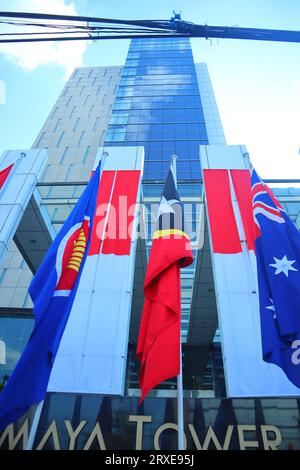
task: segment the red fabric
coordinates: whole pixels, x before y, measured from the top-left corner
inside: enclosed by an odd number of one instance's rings
[[[115,171],[103,171],[100,182],[97,197],[96,207],[93,224],[91,238],[90,246],[88,255],[95,255],[100,253],[101,242],[104,225],[108,206],[112,187],[113,182],[115,174]]]
[[[238,204],[243,224],[248,250],[255,250],[254,244],[256,236],[255,237],[255,232],[258,228],[254,222],[253,215],[252,201],[251,186],[251,178],[249,170],[230,170],[232,178],[234,189]]]
[[[104,241],[102,251],[103,254],[130,255],[132,230],[138,189],[140,176],[140,171],[136,170],[122,170],[117,172],[112,198],[111,207],[109,214],[107,226],[107,235]]]
[[[208,212],[212,239],[213,249],[214,253],[223,253],[227,254],[234,253],[238,253],[242,251],[239,235],[237,227],[231,199],[230,185],[228,171],[226,170],[207,169],[203,171]]]
[[[93,255],[101,253],[106,254],[126,255],[130,254],[132,230],[134,215],[140,175],[140,171],[136,170],[121,170],[117,171],[103,171],[99,187],[98,195],[90,246],[89,255]],[[102,237],[105,222],[104,243],[101,250]],[[106,220],[107,210],[110,211]],[[114,192],[111,194],[112,188]]]
[[[14,165],[15,164],[12,164],[6,168],[5,169],[0,171],[0,189],[1,189],[5,182],[11,170]]]
[[[180,292],[180,267],[190,265],[193,261],[193,257],[190,242],[186,237],[178,238],[172,236],[154,239],[150,255],[144,286],[145,299],[140,327],[137,349],[137,356],[141,362],[139,381],[142,394],[140,404],[150,390],[161,382],[179,374],[180,360],[180,321],[181,315]],[[185,258],[184,265],[180,262]]]
[[[81,226],[71,235],[66,244],[64,251],[62,255],[62,268],[60,278],[56,287],[56,291],[62,290],[67,291],[65,290],[71,291],[75,283],[78,273],[79,272],[69,267],[68,265],[72,256],[74,253],[74,247],[75,243],[79,238],[81,230],[84,232],[86,242],[88,240],[89,232],[89,222],[86,220],[84,220]],[[77,256],[77,260],[80,265],[84,254],[83,252],[81,256]]]

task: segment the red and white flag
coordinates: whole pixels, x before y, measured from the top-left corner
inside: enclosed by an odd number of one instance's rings
[[[126,149],[115,147],[109,149],[109,154],[102,165],[102,171],[98,193],[89,249],[67,325],[58,351],[48,386],[48,391],[87,393],[122,394],[124,390],[133,283],[136,245],[136,232],[141,174],[143,163],[143,153],[141,149],[134,148]]]

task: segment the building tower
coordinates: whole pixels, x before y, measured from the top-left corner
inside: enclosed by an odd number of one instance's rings
[[[144,39],[132,40],[124,66],[83,68],[75,69],[34,142],[32,149],[46,149],[48,153],[47,165],[38,185],[40,210],[49,221],[52,233],[58,232],[88,182],[95,157],[99,148],[143,146],[145,153],[144,169],[142,185],[143,219],[145,238],[138,241],[135,268],[125,385],[125,398],[74,394],[48,394],[37,435],[38,443],[53,419],[60,420],[63,437],[69,438],[63,422],[69,418],[74,430],[82,420],[89,420],[83,434],[79,436],[76,445],[81,449],[97,421],[101,420],[104,439],[114,440],[113,426],[117,427],[117,445],[125,449],[129,442],[133,449],[136,442],[133,430],[137,425],[135,408],[139,394],[135,353],[139,324],[143,303],[143,283],[162,187],[169,167],[171,155],[177,154],[178,191],[185,208],[185,218],[190,228],[195,259],[194,264],[182,271],[182,321],[183,371],[185,398],[193,398],[189,403],[196,429],[199,423],[224,428],[223,423],[236,424],[234,407],[225,400],[219,408],[218,398],[226,396],[221,348],[217,317],[217,309],[209,241],[204,211],[204,195],[199,156],[199,145],[225,146],[226,142],[206,64],[194,64],[189,38]],[[29,226],[30,233],[27,248],[13,242],[0,268],[0,385],[5,383],[28,339],[33,325],[32,304],[28,294],[28,288],[34,272],[28,253],[34,251],[42,258],[48,248]],[[149,400],[151,413],[158,412],[158,423],[176,421],[172,399],[176,394],[174,380],[168,380],[151,392],[156,402]],[[286,188],[278,192],[287,208],[291,207],[293,219],[300,226],[299,191]],[[254,421],[260,402],[240,403],[242,423],[247,422],[249,413],[253,412]],[[144,448],[153,449],[154,424],[145,420]],[[174,436],[166,436],[165,448],[173,448]],[[126,413],[131,416],[130,425],[123,419]],[[295,399],[290,408],[294,411],[298,406]],[[53,443],[47,442],[43,448],[53,448]],[[261,424],[266,423],[261,410]]]

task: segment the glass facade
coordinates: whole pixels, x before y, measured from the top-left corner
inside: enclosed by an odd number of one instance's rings
[[[228,449],[243,448],[244,440],[256,442],[255,448],[266,449],[270,444],[280,449],[300,449],[299,418],[300,400],[293,398],[276,399],[260,398],[226,399],[223,360],[217,319],[212,324],[213,337],[207,338],[194,336],[193,319],[199,312],[194,301],[199,283],[207,284],[209,288],[201,300],[204,313],[217,315],[211,263],[206,264],[206,279],[196,277],[196,264],[202,265],[201,248],[197,238],[200,221],[200,208],[204,203],[199,157],[199,144],[224,144],[217,111],[211,104],[214,98],[204,64],[195,65],[189,40],[185,38],[132,40],[124,67],[83,69],[75,70],[37,138],[34,147],[48,148],[49,164],[38,186],[43,206],[48,212],[55,231],[59,231],[86,186],[98,146],[144,146],[145,160],[142,189],[147,255],[149,255],[163,185],[169,168],[171,155],[177,154],[178,191],[184,206],[184,216],[191,238],[195,262],[181,271],[181,283],[183,376],[187,449],[216,448],[217,442],[206,437],[210,425],[221,447],[228,441]],[[70,449],[70,429],[83,428],[73,442],[74,448],[135,449],[138,444],[144,449],[177,449],[177,435],[172,424],[177,422],[176,407],[176,378],[165,381],[151,391],[142,405],[138,407],[139,388],[138,379],[139,363],[135,357],[137,334],[130,332],[124,397],[74,394],[48,393],[45,402],[35,441],[34,447]],[[34,321],[28,289],[32,275],[19,251],[13,246],[0,269],[0,390],[4,386],[24,349],[33,328]],[[300,188],[271,188],[300,230]],[[15,426],[15,434],[20,430],[25,418],[32,420],[33,408]],[[58,437],[43,438],[55,422]],[[0,448],[10,447],[9,440],[2,432],[0,436]],[[205,316],[198,320],[198,330],[208,331]],[[94,431],[99,424],[103,440],[100,442]],[[22,448],[22,440],[15,441],[15,448]],[[145,272],[147,261],[145,255],[143,260]],[[143,305],[138,305],[139,316]]]
[[[177,180],[196,180],[200,178],[199,154],[199,144],[208,144],[208,140],[196,73],[190,42],[187,38],[175,39],[138,39],[132,40],[122,73],[107,133],[105,139],[105,145],[144,145],[145,153],[144,180],[164,180],[169,167],[170,157],[174,153],[178,156],[177,167]]]
[[[176,398],[147,399],[138,408],[138,398],[67,394],[47,394],[33,448],[47,450],[61,449],[90,450],[162,450],[177,449],[177,433],[174,425],[177,421],[177,407]],[[187,398],[185,402],[185,433],[188,450],[300,450],[300,433],[299,422],[300,400],[293,398],[278,399],[262,398],[226,399],[203,398],[201,399]],[[15,449],[22,449],[22,440],[15,439]],[[8,448],[9,438],[3,438],[2,449]]]
[[[145,154],[142,194],[145,214],[146,251],[149,255],[163,184],[169,168],[171,154],[177,154],[178,191],[184,206],[184,215],[191,237],[195,260],[191,266],[182,270],[181,279],[183,374],[184,396],[190,419],[189,423],[195,424],[196,433],[203,443],[205,427],[244,424],[263,426],[267,424],[279,426],[282,437],[280,448],[299,448],[299,399],[258,399],[222,400],[226,395],[219,329],[214,326],[215,336],[204,344],[191,341],[192,317],[196,310],[192,302],[195,291],[195,270],[199,248],[197,238],[199,223],[199,206],[203,204],[203,188],[200,174],[199,145],[222,143],[214,140],[209,125],[210,108],[205,111],[205,103],[212,101],[204,69],[195,66],[189,40],[185,38],[132,40],[125,65],[114,69],[93,68],[75,70],[39,135],[33,147],[48,148],[49,163],[38,188],[55,230],[59,231],[86,186],[98,146],[144,146]],[[63,420],[70,419],[74,430],[80,419],[89,419],[87,427],[79,437],[75,448],[83,448],[98,417],[107,448],[134,448],[136,424],[127,421],[130,414],[152,415],[153,422],[145,427],[143,447],[151,450],[156,429],[166,421],[176,422],[175,407],[176,379],[166,381],[153,390],[141,408],[137,408],[139,364],[136,359],[136,336],[129,344],[125,390],[125,398],[55,394],[48,394],[37,439],[41,439],[52,419],[57,419],[61,441],[61,448],[68,448],[69,437]],[[33,316],[27,288],[32,277],[19,252],[13,250],[0,270],[0,296],[1,300],[0,323],[0,390],[10,375],[28,340],[33,327]],[[300,188],[274,188],[272,189],[300,230]],[[160,443],[161,449],[176,448],[176,436],[173,430],[168,430]],[[188,449],[198,447],[191,433],[188,437]],[[249,440],[260,440],[260,447],[264,445],[259,434],[248,434]],[[239,444],[236,429],[230,448],[237,448]],[[49,439],[44,448],[53,448],[53,442]],[[212,287],[206,298],[216,296]],[[211,265],[206,268],[212,278]],[[20,304],[12,304],[20,298]]]
[[[226,395],[223,362],[220,343],[214,343],[208,346],[183,344],[182,349],[183,373],[183,386],[185,398],[192,397],[196,398],[203,397],[225,397]],[[136,357],[136,346],[130,343],[128,353],[128,366],[126,388],[126,394],[130,396],[135,396],[139,394],[139,385],[138,378],[139,362]],[[153,390],[149,394],[150,397],[170,396],[170,392],[177,390],[177,378],[175,377],[160,384]]]
[[[295,224],[300,231],[300,188],[287,187],[283,188],[278,188],[274,187],[272,189],[276,197],[278,198],[282,205],[289,215],[291,219]]]
[[[28,341],[33,328],[34,318],[31,311],[25,312],[12,311],[9,313],[0,313],[0,390],[5,384],[19,359]]]
[[[184,206],[186,224],[194,234],[192,241],[196,247],[197,218],[199,213],[197,205],[201,202],[200,165],[198,154],[200,144],[208,144],[208,140],[194,61],[189,39],[185,38],[175,39],[138,39],[132,40],[122,73],[105,140],[106,146],[144,146],[145,156],[143,183],[143,196],[147,252],[149,254],[153,232],[155,227],[158,206],[162,190],[162,183],[165,179],[170,165],[171,154],[177,154],[177,170],[178,190]],[[195,261],[192,266],[182,271],[182,342],[187,340],[195,266]]]

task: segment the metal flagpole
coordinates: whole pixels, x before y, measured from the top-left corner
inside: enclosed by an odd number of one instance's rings
[[[185,450],[184,433],[184,426],[183,403],[183,391],[182,368],[182,355],[181,332],[181,326],[180,328],[180,372],[178,376],[177,377],[177,401],[178,423],[178,450]]]
[[[184,427],[183,401],[183,390],[182,367],[182,355],[181,332],[181,319],[180,322],[180,365],[179,374],[177,377],[177,402],[178,424],[178,450],[185,450]],[[176,164],[177,156],[172,154],[171,159],[171,170],[173,174],[176,188],[177,188],[177,177]],[[181,307],[181,301],[180,304]]]
[[[38,403],[34,416],[29,435],[25,450],[32,450],[35,438],[42,411],[44,403],[45,400],[43,400]]]

